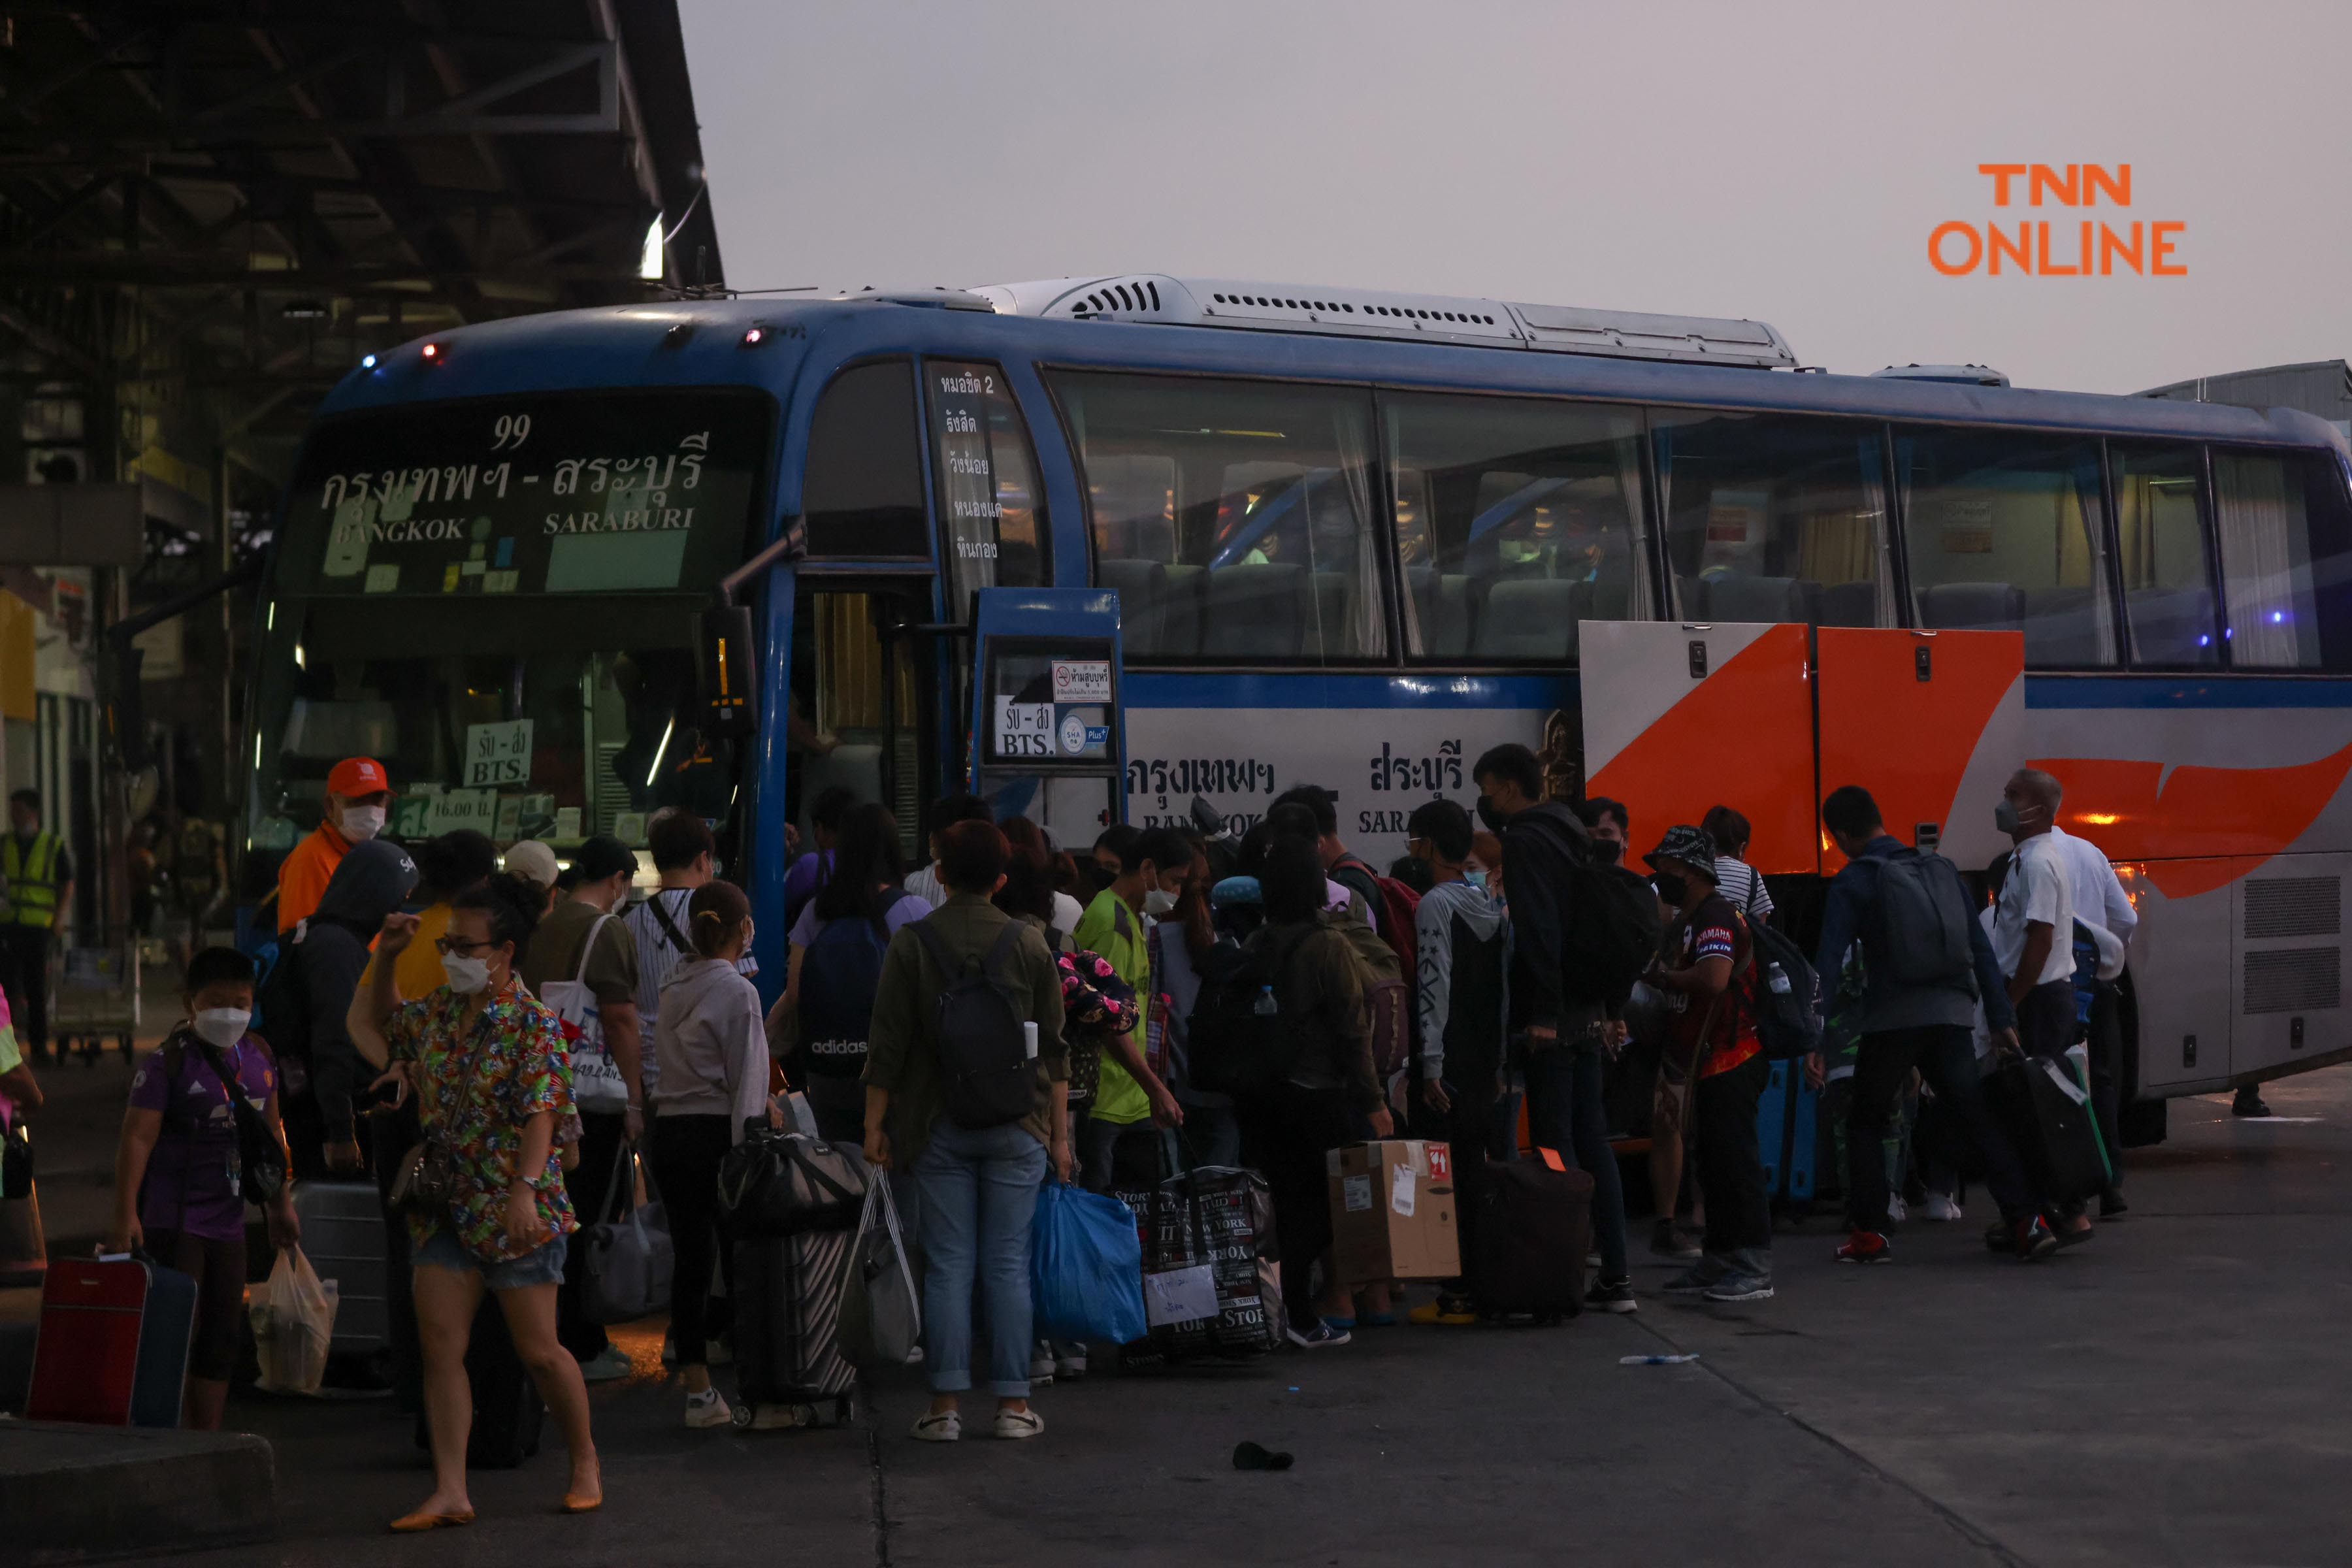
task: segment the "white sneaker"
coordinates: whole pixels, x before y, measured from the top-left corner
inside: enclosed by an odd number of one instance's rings
[[[1922,1207],[1922,1217],[1928,1221],[1944,1222],[1958,1221],[1964,1217],[1963,1206],[1951,1197],[1940,1192],[1930,1190],[1925,1198]]]
[[[685,1414],[685,1423],[689,1428],[704,1429],[732,1425],[733,1412],[715,1386],[700,1394],[688,1394]]]
[[[952,1442],[960,1440],[961,1434],[960,1413],[955,1410],[943,1413],[923,1415],[914,1425],[911,1434],[914,1439],[929,1442]]]
[[[629,1356],[617,1346],[608,1343],[607,1347],[593,1357],[579,1364],[583,1381],[593,1384],[623,1380],[629,1376],[632,1369]]]
[[[1023,1411],[1000,1410],[996,1415],[993,1431],[996,1437],[1009,1439],[1024,1439],[1041,1435],[1045,1425],[1041,1417],[1033,1410]]]
[[[1055,1362],[1054,1352],[1049,1342],[1040,1341],[1034,1346],[1029,1375],[1032,1383],[1051,1383],[1055,1373]]]
[[[1899,1224],[1907,1218],[1907,1207],[1903,1198],[1898,1194],[1891,1194],[1888,1201],[1888,1215],[1890,1222]]]
[[[1082,1348],[1066,1352],[1055,1352],[1055,1374],[1058,1379],[1082,1379],[1087,1372],[1087,1356]]]

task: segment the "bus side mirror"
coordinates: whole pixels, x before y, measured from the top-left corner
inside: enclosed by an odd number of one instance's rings
[[[703,611],[699,620],[700,665],[707,731],[719,737],[740,738],[750,734],[757,723],[756,682],[751,608],[730,605]]]

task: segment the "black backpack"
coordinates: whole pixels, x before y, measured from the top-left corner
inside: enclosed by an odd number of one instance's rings
[[[1813,967],[1794,942],[1768,923],[1748,921],[1742,913],[1738,918],[1748,926],[1755,974],[1753,990],[1756,1032],[1766,1058],[1786,1061],[1819,1049],[1823,1025],[1820,982]]]
[[[862,1072],[867,1057],[867,1037],[887,939],[881,921],[861,915],[839,917],[828,922],[803,952],[798,1011],[798,1064],[811,1077],[856,1079]]]
[[[1880,911],[1887,978],[1906,987],[1948,987],[1975,993],[1973,950],[1969,927],[1974,912],[1956,865],[1942,856],[1905,847],[1889,856],[1872,858],[1879,868]]]
[[[1575,863],[1563,899],[1563,987],[1569,1000],[1600,1004],[1612,1011],[1621,1007],[1656,956],[1663,931],[1657,894],[1649,880],[1622,864]]]
[[[1280,976],[1312,926],[1285,929],[1262,928],[1242,943],[1221,940],[1202,965],[1202,984],[1187,1026],[1192,1085],[1200,1089],[1255,1098],[1271,1094],[1286,1082],[1310,1041],[1305,1019],[1281,1010],[1275,991]]]
[[[936,1034],[947,1114],[960,1126],[979,1131],[1016,1121],[1034,1114],[1040,1104],[1037,1073],[1025,1044],[1026,997],[1013,989],[1004,975],[1024,929],[1018,921],[1008,922],[985,954],[954,960],[939,928],[927,918],[909,926],[946,978],[936,1003]]]

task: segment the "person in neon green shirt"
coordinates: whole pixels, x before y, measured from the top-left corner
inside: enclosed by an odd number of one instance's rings
[[[1076,948],[1096,952],[1109,962],[1119,979],[1133,986],[1139,1005],[1134,1028],[1107,1047],[1093,1102],[1076,1137],[1082,1184],[1091,1191],[1108,1191],[1111,1184],[1116,1152],[1122,1138],[1182,1123],[1182,1110],[1174,1096],[1147,1065],[1143,1047],[1152,985],[1145,916],[1163,916],[1172,910],[1192,860],[1190,843],[1171,828],[1139,829],[1119,824],[1104,832],[1095,847],[1096,864],[1111,879],[1083,913],[1072,938]]]

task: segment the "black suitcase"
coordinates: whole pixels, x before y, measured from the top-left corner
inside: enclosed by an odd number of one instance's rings
[[[827,1229],[781,1237],[746,1237],[735,1242],[734,1346],[740,1397],[736,1407],[737,1425],[749,1426],[761,1405],[786,1405],[807,1407],[799,1425],[812,1425],[825,1405],[838,1423],[850,1420],[856,1373],[841,1346],[839,1328],[855,1237],[853,1229]]]
[[[514,1468],[539,1451],[545,1411],[542,1398],[516,1350],[496,1297],[486,1292],[473,1324],[465,1362],[473,1405],[467,1459],[469,1468]],[[426,1415],[420,1410],[415,1424],[415,1447],[429,1450],[430,1443]]]
[[[2062,1088],[2053,1072],[2074,1082],[2069,1064],[2044,1057],[2005,1060],[1984,1079],[1984,1090],[1994,1119],[2011,1143],[2038,1197],[2046,1204],[2067,1205],[2082,1202],[2103,1192],[2108,1182],[2093,1110]]]
[[[1468,1278],[1472,1300],[1481,1313],[1501,1315],[1528,1315],[1548,1322],[1580,1314],[1583,1305],[1585,1259],[1591,1249],[1592,1179],[1580,1168],[1555,1169],[1541,1157],[1530,1161],[1485,1163],[1475,1187]]]

